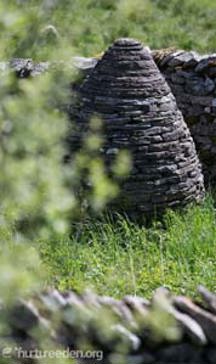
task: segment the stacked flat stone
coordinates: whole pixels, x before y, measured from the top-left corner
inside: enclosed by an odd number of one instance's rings
[[[216,178],[216,89],[216,54],[206,55],[202,56],[194,52],[187,52],[182,50],[174,51],[165,50],[163,51],[154,51],[153,56],[158,66],[165,77],[172,91],[176,98],[179,109],[181,110],[193,137],[203,165],[203,171],[205,176],[206,182],[210,182],[215,184]]]
[[[190,52],[170,48],[152,51],[153,58],[169,85],[176,99],[178,107],[182,113],[192,135],[203,166],[203,170],[206,184],[210,183],[215,185],[216,177],[216,82],[216,54],[204,55],[200,55],[195,52]],[[56,67],[75,67],[82,71],[83,76],[88,75],[97,63],[97,59],[93,58],[75,57],[72,62],[68,61],[63,64],[60,62],[46,62],[36,63],[29,59],[15,59],[10,62],[0,62],[0,72],[9,72],[11,68],[19,78],[39,75]],[[74,88],[78,89],[79,83]]]
[[[76,151],[80,149],[89,129],[89,121],[93,115],[97,114],[102,118],[104,125],[104,135],[105,142],[101,153],[108,167],[112,164],[114,157],[119,150],[126,149],[132,153],[133,166],[130,175],[121,185],[121,194],[116,204],[129,214],[144,212],[149,213],[162,210],[168,207],[181,206],[193,201],[198,201],[202,199],[204,193],[203,178],[200,165],[192,138],[180,112],[177,107],[175,99],[168,85],[158,69],[150,53],[140,42],[130,39],[119,39],[110,47],[80,87],[80,105],[75,115],[76,123],[76,131],[70,138],[71,152]]]
[[[174,296],[166,289],[162,287],[158,288],[150,301],[138,296],[125,296],[121,301],[112,297],[100,296],[88,290],[80,295],[73,291],[62,293],[55,290],[50,290],[36,295],[30,300],[20,300],[14,305],[10,309],[1,302],[1,317],[4,319],[0,336],[0,358],[2,350],[4,357],[11,358],[8,362],[33,364],[42,363],[37,356],[33,357],[34,353],[55,348],[56,352],[70,352],[76,354],[76,351],[85,353],[91,351],[100,354],[90,360],[72,360],[67,362],[82,364],[96,363],[107,364],[119,363],[132,364],[187,364],[191,363],[208,364],[215,364],[216,360],[216,295],[210,292],[200,285],[199,290],[203,301],[199,304],[184,296]],[[156,321],[160,320],[161,326],[155,325]],[[51,346],[47,345],[49,341],[53,342]],[[47,346],[44,347],[44,338]]]

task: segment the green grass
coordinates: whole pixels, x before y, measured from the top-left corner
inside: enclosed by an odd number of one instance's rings
[[[89,56],[95,53],[103,51],[115,38],[122,37],[134,37],[139,39],[152,48],[160,48],[172,46],[188,49],[196,49],[202,52],[214,50],[216,45],[215,32],[216,5],[214,1],[210,0],[131,0],[73,0],[73,2],[69,1],[63,6],[59,5],[58,11],[52,19],[52,20],[62,36],[68,38],[73,45],[78,48],[82,54]]]
[[[213,52],[216,46],[215,31],[216,5],[215,1],[209,0],[121,0],[64,0],[58,1],[28,0],[28,7],[21,0],[17,6],[12,0],[7,3],[7,9],[11,5],[12,10],[17,9],[27,15],[29,22],[25,27],[19,23],[10,34],[12,41],[12,49],[14,56],[27,57],[46,60],[47,55],[47,42],[53,51],[53,56],[62,57],[64,52],[66,58],[71,59],[71,46],[76,53],[85,56],[91,56],[104,51],[117,37],[136,37],[152,48],[164,48],[172,46],[179,48],[197,50],[201,52]],[[57,43],[54,35],[45,36],[42,30],[49,24],[54,26],[59,35]],[[56,53],[59,46],[61,47],[61,54]]]
[[[158,222],[148,229],[136,225],[119,216],[114,222],[107,218],[102,222],[93,221],[74,227],[71,238],[55,239],[40,243],[41,256],[47,271],[47,284],[54,285],[61,289],[74,289],[81,291],[87,287],[92,287],[97,293],[119,297],[128,294],[150,296],[153,290],[162,284],[177,293],[194,294],[197,284],[205,284],[210,290],[216,291],[216,267],[215,263],[216,245],[216,239],[215,212],[213,200],[208,198],[203,206],[193,206],[182,212],[168,212],[163,223]]]

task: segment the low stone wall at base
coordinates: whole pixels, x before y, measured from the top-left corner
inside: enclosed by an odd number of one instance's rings
[[[53,342],[52,352],[64,353],[82,357],[75,363],[138,364],[173,364],[177,363],[186,364],[214,364],[216,360],[216,296],[200,285],[198,290],[202,300],[199,304],[183,296],[174,296],[165,288],[158,288],[150,301],[136,296],[126,296],[121,300],[105,296],[99,296],[89,291],[79,294],[72,292],[61,293],[56,290],[52,290],[36,295],[29,301],[20,300],[10,309],[2,305],[1,314],[8,326],[5,333],[1,329],[0,342],[3,357],[7,350],[13,363],[39,363],[38,358],[33,358],[34,352],[39,357],[43,352],[41,347],[48,338]],[[2,345],[6,336],[10,343],[6,349]]]

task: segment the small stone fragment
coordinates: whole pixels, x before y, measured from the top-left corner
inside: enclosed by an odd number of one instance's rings
[[[208,69],[210,63],[211,65],[215,63],[216,65],[216,55],[211,55],[210,57],[208,56],[203,56],[203,57],[200,61],[196,68],[195,67],[195,72],[199,73],[203,73],[204,72]]]
[[[204,301],[207,305],[207,306],[212,313],[216,314],[216,295],[212,293],[203,286],[201,285],[199,286],[198,287],[198,291],[201,295]]]
[[[141,345],[141,341],[136,335],[132,333],[128,330],[122,325],[121,324],[117,324],[112,327],[113,331],[118,334],[120,338],[126,347],[128,351],[132,351],[133,352],[137,351],[140,347]]]
[[[64,297],[56,290],[55,289],[53,290],[49,290],[49,291],[45,293],[40,295],[40,298],[41,300],[46,306],[49,311],[55,311],[62,307],[63,307],[66,305],[66,301]]]
[[[195,304],[189,299],[185,297],[181,296],[173,298],[173,301],[176,307],[183,312],[186,313],[192,317],[202,328],[205,334],[209,341],[215,344],[216,344],[216,316],[206,311]]]
[[[34,303],[23,301],[25,300],[21,300],[14,306],[13,311],[9,312],[8,318],[9,320],[9,324],[14,328],[25,331],[29,331],[33,328],[38,325],[40,318],[39,313],[37,309],[33,304]]]
[[[94,68],[98,61],[96,58],[88,58],[76,56],[74,57],[73,58],[73,62],[74,66],[80,69],[85,69],[83,70],[90,69]]]

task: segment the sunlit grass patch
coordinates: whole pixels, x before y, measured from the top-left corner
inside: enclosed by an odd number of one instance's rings
[[[48,271],[47,284],[55,285],[61,289],[75,289],[80,291],[89,286],[101,294],[111,294],[115,296],[120,296],[130,293],[150,296],[153,290],[162,284],[178,293],[194,293],[195,287],[199,284],[205,285],[214,291],[216,287],[216,265],[214,259],[216,251],[216,234],[214,202],[208,197],[203,206],[193,206],[181,212],[168,212],[163,223],[159,222],[154,223],[149,229],[139,226],[120,216],[114,221],[106,218],[102,221],[92,221],[74,227],[70,238],[55,239],[40,243],[40,250],[43,262]]]

